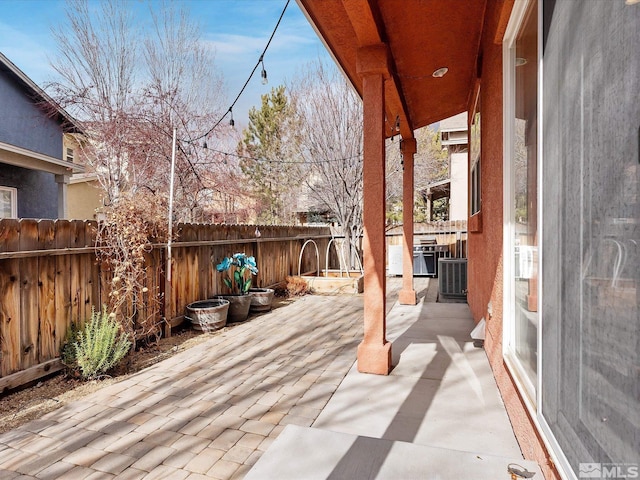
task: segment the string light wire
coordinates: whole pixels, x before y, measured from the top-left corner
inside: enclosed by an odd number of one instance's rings
[[[280,24],[290,2],[290,0],[287,1],[273,30],[266,45],[259,58],[241,89],[228,109],[220,119],[205,133],[195,138],[188,140],[183,140],[181,141],[192,143],[206,137],[212,133],[220,124],[236,104],[248,85],[254,74],[260,65],[263,64],[264,56],[268,49]]]
[[[270,160],[262,158],[257,158],[209,148],[208,151],[217,153],[222,155],[235,157],[240,159],[256,161],[256,162],[267,163],[287,164],[304,163],[315,164],[322,163],[341,162],[361,157],[362,153],[357,154],[349,157],[330,159],[310,161],[310,162],[291,160]],[[196,165],[206,165],[217,164],[219,161],[212,161],[208,162],[200,162]]]
[[[250,160],[258,162],[267,163],[289,164],[300,163],[310,163],[314,164],[323,163],[342,162],[362,157],[363,153],[361,152],[351,156],[339,158],[320,160],[316,160],[308,162],[291,160],[293,161],[281,160],[270,160],[262,158],[258,158],[245,155],[242,155],[231,152],[210,148],[205,146],[201,147],[211,152],[217,153],[225,156],[225,164],[227,156],[231,156],[240,159]],[[207,162],[198,162],[197,165],[206,165],[217,164],[217,161],[211,161]],[[387,152],[395,145],[391,143],[389,143],[384,147]]]
[[[195,169],[194,163],[189,158],[189,156],[180,143],[195,144],[200,140],[204,139],[203,148],[207,148],[206,139],[222,121],[226,118],[227,114],[231,113],[230,126],[234,126],[233,114],[232,109],[238,101],[252,78],[258,67],[262,64],[264,70],[264,56],[268,49],[282,20],[291,0],[287,0],[285,5],[271,34],[268,41],[259,58],[240,91],[235,98],[231,105],[213,126],[205,133],[197,137],[189,139],[177,139],[179,143],[178,142],[177,148],[184,154],[187,161],[199,183],[204,186],[204,183]]]

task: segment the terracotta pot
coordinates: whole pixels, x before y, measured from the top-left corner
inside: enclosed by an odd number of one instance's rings
[[[271,310],[273,298],[274,298],[274,290],[265,288],[253,288],[248,291],[251,297],[251,305],[250,310],[253,312],[262,312]]]
[[[248,317],[251,304],[251,296],[247,294],[243,295],[222,295],[218,297],[229,301],[229,308],[227,317],[227,321],[230,323],[245,321]]]
[[[185,318],[190,320],[194,329],[206,332],[216,330],[224,327],[227,322],[227,316],[229,308],[229,301],[221,299],[211,299],[207,300],[197,301],[187,305]]]

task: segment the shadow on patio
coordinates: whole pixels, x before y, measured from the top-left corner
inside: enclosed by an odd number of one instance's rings
[[[392,305],[387,321],[388,339],[393,342],[393,370],[389,376],[366,375],[358,373],[355,364],[310,428],[288,427],[248,475],[250,479],[278,478],[357,479],[381,478],[396,479],[431,479],[468,478],[492,480],[511,477],[507,470],[509,463],[516,463],[543,478],[536,464],[523,461],[484,351],[473,347],[469,334],[474,325],[467,305],[434,303],[433,285],[419,294],[419,306]],[[416,288],[427,280],[416,279]]]
[[[362,333],[362,296],[310,296],[216,335],[210,340],[13,431],[0,435],[0,478],[127,478],[242,478],[268,449],[251,478],[307,478],[299,472],[268,471],[269,465],[291,466],[302,465],[312,478],[382,478],[394,451],[409,442],[521,458],[482,350],[474,350],[467,340],[472,322],[465,305],[424,303],[416,307],[394,306],[389,316],[390,338],[394,339],[394,371],[387,377],[358,374],[352,366]],[[293,451],[285,445],[300,432],[329,438],[309,445],[312,455],[304,451],[305,441],[297,442]],[[375,454],[378,463],[367,461],[367,468],[353,471],[352,458],[360,458],[362,451]],[[393,305],[399,282],[389,279],[389,309]],[[289,424],[282,437],[285,448],[272,443]],[[424,284],[420,297],[429,296]],[[346,449],[333,451],[342,444]],[[277,459],[284,454],[286,463]]]

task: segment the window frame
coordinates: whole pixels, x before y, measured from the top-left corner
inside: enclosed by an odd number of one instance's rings
[[[0,217],[1,218],[10,218],[14,219],[17,218],[17,188],[14,187],[0,186],[0,191],[5,192],[9,192],[11,198],[10,203],[11,201],[11,217]]]
[[[504,220],[503,237],[503,317],[503,356],[506,365],[531,415],[536,415],[540,395],[541,330],[542,318],[538,317],[537,350],[538,372],[535,383],[531,381],[515,352],[515,323],[514,306],[515,282],[514,239],[515,227],[514,220],[515,216],[514,193],[514,172],[512,166],[515,148],[514,141],[515,133],[514,129],[516,84],[515,73],[515,52],[517,39],[530,5],[536,0],[523,0],[515,2],[503,41],[503,107],[504,111],[503,124],[503,216]],[[538,70],[537,74],[538,96],[537,114],[538,132],[541,133],[541,49],[538,47]],[[541,291],[541,256],[542,244],[538,243],[538,291]],[[538,180],[541,175],[541,135],[538,133]],[[538,43],[540,43],[541,14],[540,9],[543,2],[538,2]],[[540,199],[542,182],[538,181],[538,197]],[[541,202],[538,202],[538,217],[540,220],[540,210]],[[538,295],[538,308],[542,300]]]
[[[481,133],[481,124],[480,95],[481,87],[479,86],[476,92],[474,106],[470,121],[469,144],[469,160],[470,164],[469,177],[469,216],[472,217],[481,213],[482,208],[481,181],[482,148]],[[474,142],[477,142],[477,156],[474,147]],[[477,132],[476,132],[473,125],[477,125]]]
[[[537,369],[537,376],[535,385],[531,382],[511,348],[515,337],[514,324],[515,319],[512,313],[515,280],[514,239],[514,220],[515,206],[512,201],[514,196],[513,173],[511,161],[514,149],[514,123],[510,120],[515,118],[515,43],[529,6],[534,0],[516,0],[503,38],[503,260],[503,333],[502,354],[505,365],[532,421],[557,469],[563,477],[575,479],[576,475],[545,418],[542,409],[544,352],[542,343],[544,323],[542,312],[543,273],[542,269],[544,248],[543,243],[544,218],[542,201],[537,201],[538,229],[538,300]],[[538,0],[538,15],[537,38],[538,45],[537,100],[538,143],[537,147],[537,194],[539,199],[543,198],[543,174],[544,169],[543,146],[544,129],[542,128],[543,112],[543,18],[543,0]]]

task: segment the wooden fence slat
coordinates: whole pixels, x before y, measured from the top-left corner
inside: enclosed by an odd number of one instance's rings
[[[56,349],[60,349],[71,321],[71,259],[67,256],[58,256],[56,260],[55,291],[55,321],[54,342]],[[56,220],[55,225],[56,248],[68,248],[70,245],[70,229],[69,222],[64,220]]]
[[[186,248],[185,251],[185,260],[187,264],[186,275],[187,273],[186,284],[187,289],[186,296],[186,304],[203,298],[199,294],[199,283],[200,277],[199,272],[198,257],[199,248]],[[189,241],[193,241],[197,240],[196,225],[185,225],[184,236],[185,240]]]
[[[78,256],[80,260],[79,271],[79,276],[81,280],[79,302],[79,316],[85,319],[89,317],[91,312],[90,307],[90,299],[92,286],[90,282],[90,265],[92,262],[92,254],[83,254]],[[88,234],[87,229],[88,225],[87,222],[78,222],[77,226],[79,234],[79,239],[81,239],[82,247],[87,246],[91,240],[90,234]]]
[[[82,255],[73,255],[70,259],[71,273],[70,296],[71,306],[71,321],[77,323],[82,323],[86,320],[84,304],[84,272],[82,259]],[[84,222],[80,221],[69,221],[70,235],[70,247],[84,247]]]
[[[20,224],[17,219],[0,219],[0,252],[13,252],[19,250],[19,242]]]
[[[96,307],[96,311],[100,311],[104,305],[109,305],[110,299],[110,294],[112,291],[112,283],[113,273],[107,265],[100,263],[99,274],[99,280],[98,280],[100,292],[100,305]]]
[[[5,260],[0,263],[0,375],[3,377],[18,371],[22,369],[21,358],[21,348],[20,285],[19,260]],[[20,225],[17,219],[2,219],[0,223],[0,251],[15,251],[19,249],[19,241]]]
[[[54,257],[48,257],[44,256],[39,258],[39,303],[38,307],[39,317],[39,331],[38,364],[57,357],[59,353],[56,349],[55,340],[56,311],[55,310],[55,282],[56,262]],[[40,220],[38,223],[38,241],[40,249],[55,248],[55,232],[54,221],[50,220]]]
[[[174,248],[172,253],[171,266],[171,300],[170,319],[183,315],[183,311],[187,303],[185,300],[185,294],[186,288],[185,284],[186,280],[185,248]]]
[[[21,369],[20,314],[19,261],[15,260],[8,260],[0,264],[0,340],[1,344],[0,355],[0,360],[1,366],[0,375],[5,376]]]
[[[98,310],[101,309],[99,272],[99,265],[96,258],[95,252],[85,255],[85,275],[87,286],[85,290],[85,318],[90,317],[92,307]],[[95,246],[97,227],[97,222],[93,221],[87,221],[85,228],[85,242],[87,246]]]
[[[199,260],[198,265],[198,288],[199,286],[198,295],[199,299],[205,299],[209,297],[210,287],[210,280],[209,271],[211,270],[210,261],[207,257],[208,251],[210,250],[207,246],[198,247],[197,255]],[[200,241],[206,240],[206,230],[203,225],[197,225],[196,239]]]
[[[38,354],[37,349],[39,344],[38,337],[39,330],[38,273],[39,258],[19,259],[20,277],[20,294],[21,326],[20,331],[22,356],[21,363],[21,369],[25,369],[36,365]],[[20,250],[33,250],[38,248],[38,229],[37,220],[23,218],[20,222]]]

